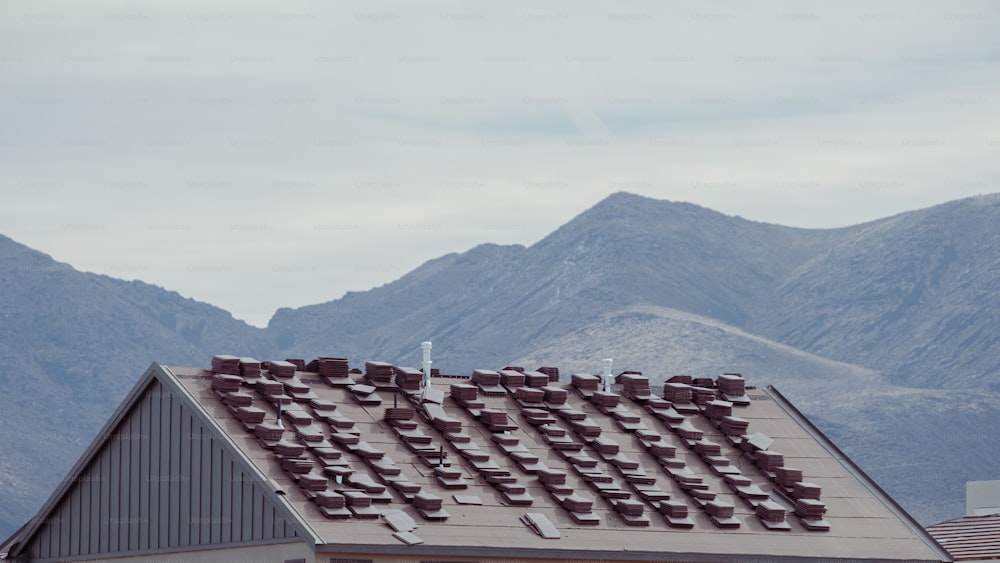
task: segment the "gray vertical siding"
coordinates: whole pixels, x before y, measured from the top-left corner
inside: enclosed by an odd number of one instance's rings
[[[103,445],[53,508],[30,540],[28,552],[32,558],[46,559],[225,544],[298,537],[295,525],[285,520],[284,513],[265,496],[263,484],[223,447],[210,427],[206,427],[178,398],[154,378],[114,431],[103,437]]]

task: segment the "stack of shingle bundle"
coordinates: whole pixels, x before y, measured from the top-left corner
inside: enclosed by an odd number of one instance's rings
[[[733,403],[737,406],[745,406],[749,405],[749,400],[745,394],[745,380],[740,373],[727,373],[718,377],[716,381],[717,388],[722,398]]]
[[[298,424],[294,426],[295,433],[303,442],[310,443],[317,443],[325,441],[325,436],[318,424],[311,424],[311,420],[309,424]]]
[[[365,364],[365,377],[369,383],[377,389],[394,389],[395,387],[393,380],[395,373],[395,367],[391,364],[385,362],[375,361],[367,361]]]
[[[295,358],[286,358],[285,361],[294,365],[297,371],[306,371],[306,364],[303,359]]]
[[[716,399],[716,393],[714,389],[707,387],[693,385],[691,386],[692,394],[692,400],[695,404],[703,406]]]
[[[559,382],[559,371],[558,367],[539,367],[537,371],[544,374],[548,376],[550,382]]]
[[[230,355],[214,355],[211,361],[212,372],[217,374],[240,375],[239,367],[240,361],[238,357]]]
[[[609,413],[618,406],[621,396],[614,393],[609,393],[601,391],[596,391],[589,401],[600,409],[605,410]]]
[[[622,393],[633,400],[642,403],[652,398],[648,378],[640,374],[630,373],[624,373],[619,376],[620,381],[623,386]]]
[[[739,520],[734,517],[735,506],[730,503],[720,500],[711,500],[704,505],[704,509],[714,523],[721,528],[736,528],[740,526]]]
[[[273,450],[276,454],[285,457],[295,457],[303,454],[305,450],[305,446],[296,442],[284,439],[281,439],[274,445]]]
[[[546,424],[554,424],[556,420],[547,409],[525,408],[521,410],[522,417],[523,415],[528,422],[528,423],[534,426],[538,426]]]
[[[689,420],[685,419],[683,422],[671,428],[682,438],[689,441],[699,440],[703,437],[704,433],[703,431],[695,427]]]
[[[650,526],[650,519],[644,515],[644,505],[642,502],[630,499],[621,499],[614,501],[614,509],[620,515],[627,525],[641,527]]]
[[[449,466],[434,467],[433,471],[435,478],[440,485],[446,489],[464,489],[468,488],[468,483],[463,477],[460,469]]]
[[[220,373],[217,373],[212,376],[211,388],[218,393],[226,393],[238,391],[243,380],[237,375],[224,374]]]
[[[703,405],[705,415],[714,421],[719,421],[724,417],[732,415],[732,403],[725,401],[716,399],[708,402]]]
[[[779,467],[784,465],[783,455],[781,453],[772,451],[760,451],[756,453],[755,465],[763,471],[769,473],[774,472]]]
[[[482,409],[479,416],[479,420],[489,428],[492,432],[501,432],[505,431],[516,430],[517,426],[510,423],[506,411],[501,409]]]
[[[666,382],[663,387],[663,398],[668,401],[674,404],[686,404],[691,403],[692,395],[691,386],[685,383],[677,382]]]
[[[571,518],[576,524],[583,525],[598,525],[600,522],[600,517],[593,512],[593,500],[574,493],[562,497],[560,501],[560,505],[569,512]]]
[[[307,384],[301,381],[298,377],[292,376],[282,380],[282,382],[285,394],[291,396],[295,402],[307,402],[311,397],[307,397],[311,390],[311,387]]]
[[[740,417],[728,416],[724,416],[721,420],[719,427],[723,434],[727,436],[741,436],[746,434],[749,425],[749,421]]]
[[[310,472],[303,474],[299,474],[298,481],[299,486],[308,491],[322,491],[326,489],[328,480],[324,475],[312,469]]]
[[[657,512],[660,513],[671,527],[684,528],[691,528],[695,525],[693,521],[688,515],[688,506],[681,501],[671,500],[659,501],[656,506]]]
[[[437,430],[448,433],[460,433],[462,426],[460,420],[449,416],[440,405],[432,403],[423,403],[424,411],[428,419]]]
[[[590,446],[596,451],[603,456],[612,456],[616,454],[620,451],[620,447],[618,443],[609,437],[597,437],[590,442]]]
[[[258,360],[251,358],[241,358],[239,361],[239,375],[246,379],[254,380],[261,376],[261,364]]]
[[[268,449],[273,448],[276,443],[281,440],[284,432],[284,428],[275,423],[263,422],[258,424],[254,429],[254,433],[260,443]]]
[[[515,398],[521,406],[530,405],[538,405],[542,403],[544,398],[544,391],[540,389],[536,389],[527,387],[520,387],[515,389]]]
[[[450,396],[458,403],[466,408],[473,408],[480,409],[486,406],[480,401],[478,401],[478,387],[474,385],[460,383],[450,385]]]
[[[522,372],[512,369],[504,369],[499,371],[500,377],[500,383],[509,390],[512,390],[524,386],[525,382],[525,377]]]
[[[221,393],[221,398],[222,402],[233,411],[239,407],[243,407],[252,405],[253,397],[250,393],[236,391],[234,392]]]
[[[428,492],[422,491],[413,496],[412,504],[422,516],[426,519],[434,521],[447,519],[449,515],[442,507],[443,503],[442,498]]]
[[[504,387],[500,386],[500,374],[493,370],[477,369],[473,371],[472,380],[480,389],[486,397],[497,397],[506,396],[507,391]]]
[[[254,426],[262,423],[266,415],[265,411],[257,407],[251,406],[240,406],[234,410],[235,417],[248,427]]]
[[[693,447],[694,451],[702,457],[711,456],[717,456],[721,455],[721,445],[713,441],[706,438],[703,438],[694,442]]]
[[[494,486],[500,493],[505,504],[512,506],[528,506],[532,505],[534,500],[524,485],[513,480],[514,481],[496,483]]]
[[[338,493],[324,490],[316,492],[312,495],[312,500],[327,518],[337,519],[350,518],[351,512],[345,508],[346,502],[345,497]]]
[[[347,507],[356,518],[367,519],[376,519],[381,516],[381,512],[372,506],[372,497],[363,491],[352,489],[339,491],[345,498],[347,503]]]
[[[563,471],[546,467],[541,469],[537,472],[537,476],[540,483],[548,489],[552,491],[552,487],[565,485],[566,482],[567,474]]]
[[[390,407],[385,409],[384,418],[391,426],[398,421],[407,421],[412,420],[415,414],[414,408],[410,407]]]
[[[416,392],[420,390],[423,379],[423,372],[418,369],[410,367],[395,367],[395,383],[397,387],[408,393]]]
[[[800,481],[793,484],[792,489],[792,496],[797,499],[805,499],[820,500],[821,496],[821,487],[813,483]]]
[[[797,499],[794,513],[799,517],[801,523],[806,529],[811,530],[822,531],[829,530],[829,525],[823,518],[826,512],[826,508],[825,504],[817,500],[811,499]]]
[[[551,382],[549,375],[538,371],[527,371],[525,374],[525,384],[530,387],[534,388],[538,388],[546,386]]]
[[[802,481],[803,473],[801,469],[790,467],[781,466],[774,468],[775,477],[775,481],[784,487],[789,488],[793,487],[798,482]]]
[[[715,389],[715,381],[710,377],[692,377],[690,384],[695,387],[699,387],[711,389]]]
[[[313,420],[312,416],[300,405],[296,404],[292,404],[285,407],[283,407],[281,413],[282,418],[294,425],[302,425],[311,424]]]
[[[328,384],[332,386],[343,386],[352,385],[356,382],[350,377],[350,370],[347,358],[329,357],[321,357],[308,364],[307,368],[310,371],[315,371]]]
[[[281,468],[287,472],[295,475],[299,475],[309,473],[314,467],[313,463],[308,459],[301,457],[291,456],[287,457],[283,456],[279,456]]]
[[[784,507],[770,500],[767,500],[757,503],[755,511],[756,515],[768,529],[775,530],[790,530],[791,528],[785,520],[786,511]]]
[[[568,393],[566,390],[559,387],[551,386],[545,386],[540,389],[543,391],[544,402],[551,406],[560,406],[566,403],[568,397]]]
[[[362,384],[355,384],[349,388],[351,398],[357,403],[364,406],[379,406],[381,403],[381,399],[375,391],[376,390],[374,386]]]
[[[270,361],[266,363],[268,371],[272,377],[287,378],[294,377],[296,370],[296,365],[286,361]]]
[[[582,419],[570,420],[570,425],[577,434],[585,439],[600,436],[602,432],[601,426],[585,415]]]
[[[600,380],[596,375],[582,374],[573,374],[571,377],[571,384],[582,397],[589,400],[591,395],[599,389],[600,385]]]

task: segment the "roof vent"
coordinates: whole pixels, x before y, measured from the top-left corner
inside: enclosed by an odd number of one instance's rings
[[[609,358],[602,359],[604,366],[604,370],[602,374],[603,386],[603,391],[606,393],[610,393],[612,389],[613,379],[611,371],[612,367],[613,359]]]
[[[424,377],[423,382],[423,386],[425,389],[430,386],[431,372],[431,368],[432,362],[431,357],[432,341],[425,341],[421,343],[422,354],[423,352],[422,361],[422,365]]]

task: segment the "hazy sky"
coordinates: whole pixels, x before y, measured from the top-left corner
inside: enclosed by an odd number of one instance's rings
[[[616,190],[688,202],[751,219],[807,227],[842,226],[998,189],[1000,144],[1000,2],[585,2],[545,3],[497,2],[164,2],[152,7],[130,2],[4,0],[0,11],[0,232],[82,270],[142,280],[227,309],[236,317],[263,326],[276,308],[323,302],[394,280],[429,259],[487,242],[530,245]]]

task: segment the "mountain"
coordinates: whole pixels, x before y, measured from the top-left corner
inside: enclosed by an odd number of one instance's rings
[[[0,536],[11,531],[35,511],[149,363],[207,365],[212,354],[227,353],[267,359],[344,354],[356,365],[373,358],[407,366],[420,364],[419,342],[433,340],[435,365],[450,374],[514,364],[559,366],[564,372],[599,372],[601,358],[614,357],[616,369],[640,369],[656,383],[673,373],[743,372],[754,385],[772,384],[782,391],[920,520],[927,524],[961,514],[965,480],[992,478],[1000,461],[993,421],[1000,417],[1000,356],[991,353],[998,339],[1000,240],[993,226],[1000,224],[1000,195],[973,198],[840,229],[800,229],[755,222],[694,206],[617,192],[529,247],[486,244],[431,260],[393,282],[330,302],[276,312],[267,329],[252,328],[220,309],[151,285],[80,272],[0,235],[0,384],[7,407],[7,426],[0,439]]]
[[[820,355],[881,370],[898,382],[926,387],[1000,390],[1000,314],[1000,193],[951,202],[928,209],[898,215],[856,229],[799,267],[761,301],[749,327],[755,332]]]
[[[0,235],[0,386],[3,390],[6,426],[0,437],[0,532],[20,526],[49,494],[61,476],[91,440],[150,362],[203,365],[208,357],[222,350],[267,356],[272,350],[264,331],[235,320],[228,312],[141,282],[129,282],[79,271]]]

